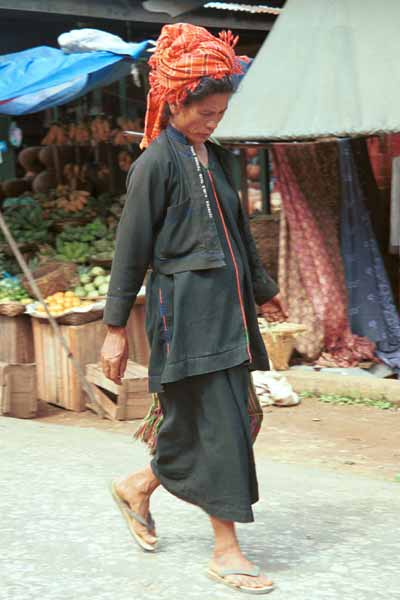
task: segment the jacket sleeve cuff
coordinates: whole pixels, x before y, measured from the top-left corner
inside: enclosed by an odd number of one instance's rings
[[[108,296],[103,317],[103,322],[108,325],[119,327],[125,327],[129,318],[132,307],[136,299],[136,296],[127,298],[123,298],[112,296]]]
[[[256,303],[260,306],[265,303],[271,300],[275,296],[279,293],[279,288],[275,281],[263,270],[263,273],[253,283],[253,287],[254,295]]]

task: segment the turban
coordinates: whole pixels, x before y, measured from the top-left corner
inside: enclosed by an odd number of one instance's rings
[[[219,37],[214,36],[204,28],[185,23],[164,26],[158,39],[155,51],[149,61],[151,70],[149,76],[150,90],[148,94],[144,136],[140,146],[144,149],[155,139],[166,125],[165,116],[165,107],[167,103],[181,105],[185,100],[189,91],[195,90],[203,77],[209,77],[217,79],[242,73],[241,60],[248,61],[247,57],[237,57],[234,48],[238,40],[238,36],[234,37],[230,31],[219,32]]]

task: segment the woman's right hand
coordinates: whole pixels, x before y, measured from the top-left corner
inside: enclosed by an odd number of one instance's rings
[[[126,368],[129,354],[129,347],[126,329],[123,327],[117,327],[109,326],[107,334],[101,350],[101,364],[104,375],[115,383],[121,385]]]

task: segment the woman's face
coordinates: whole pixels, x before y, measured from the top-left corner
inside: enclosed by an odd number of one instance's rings
[[[210,95],[199,101],[194,102],[187,106],[170,105],[170,110],[172,115],[170,119],[171,124],[184,134],[190,143],[195,144],[200,144],[205,142],[212,134],[226,111],[231,94],[229,93],[220,93]]]

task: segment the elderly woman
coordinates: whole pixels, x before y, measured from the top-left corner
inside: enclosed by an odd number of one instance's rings
[[[269,362],[258,328],[255,303],[281,308],[277,287],[262,268],[232,177],[231,154],[208,140],[226,111],[233,89],[232,76],[241,74],[240,62],[233,49],[236,41],[230,33],[221,33],[218,39],[205,29],[185,24],[164,26],[151,60],[150,91],[142,146],[146,149],[133,165],[128,176],[127,202],[120,222],[105,315],[108,331],[102,352],[103,371],[107,376],[118,384],[126,367],[128,348],[125,326],[131,309],[149,266],[151,270],[146,286],[146,325],[151,351],[149,367],[149,390],[158,394],[164,418],[158,435],[156,454],[148,467],[112,485],[113,496],[127,519],[134,538],[144,550],[154,551],[158,542],[149,506],[151,495],[160,484],[177,497],[200,507],[209,515],[215,536],[215,546],[207,574],[221,583],[249,593],[267,593],[273,589],[273,583],[242,555],[235,532],[235,522],[253,522],[252,504],[258,500],[258,490],[247,408],[250,370],[268,370]]]

